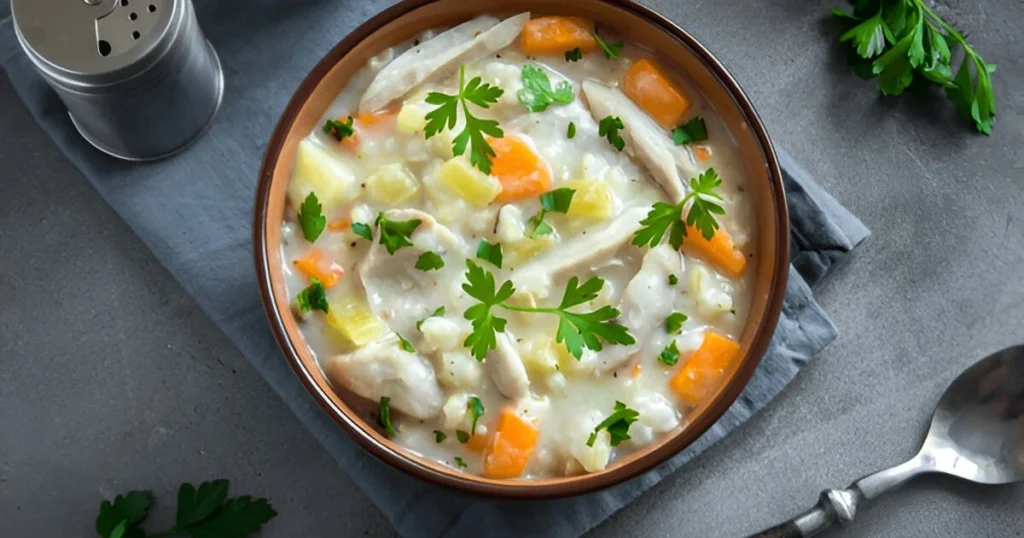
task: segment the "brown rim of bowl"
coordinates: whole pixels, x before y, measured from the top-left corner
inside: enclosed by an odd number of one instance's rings
[[[472,475],[447,474],[419,463],[382,444],[364,431],[352,418],[333,406],[298,358],[298,352],[287,334],[273,294],[264,226],[266,220],[271,183],[282,145],[299,110],[327,72],[360,42],[394,19],[438,0],[402,0],[361,24],[321,58],[295,91],[273,131],[262,163],[254,210],[253,233],[254,262],[265,311],[275,338],[296,375],[324,411],[334,419],[364,449],[377,458],[407,473],[434,484],[468,492],[496,497],[542,499],[579,495],[610,487],[647,472],[682,451],[706,432],[725,412],[739,396],[761,361],[776,327],[782,307],[789,267],[789,236],[788,211],[780,169],[773,145],[761,120],[745,93],[721,63],[699,42],[676,24],[651,9],[629,0],[595,0],[629,11],[669,34],[691,50],[718,79],[727,90],[745,117],[762,151],[775,201],[776,235],[777,248],[765,313],[744,358],[729,383],[694,421],[689,423],[677,434],[643,457],[601,474],[585,475],[583,480],[538,484],[527,481],[497,484],[479,481]]]

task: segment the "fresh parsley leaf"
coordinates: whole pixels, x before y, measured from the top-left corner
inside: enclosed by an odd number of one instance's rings
[[[880,9],[875,15],[863,21],[858,24],[840,36],[840,42],[850,42],[860,56],[871,59],[881,53],[885,46],[886,42],[885,30],[886,26],[882,19],[882,12]]]
[[[467,467],[469,467],[468,466],[463,459],[459,456],[455,456],[454,459],[455,464],[458,468],[463,469]]]
[[[542,218],[543,212],[528,218],[527,224],[532,227],[532,231],[530,233],[530,238],[536,238],[553,233],[554,229]]]
[[[576,133],[576,125],[574,122],[570,121],[567,128],[567,137],[568,139],[572,139],[575,137]]]
[[[482,239],[479,243],[476,252],[476,257],[489,262],[499,268],[501,268],[503,260],[501,244],[499,243],[492,244]]]
[[[364,223],[358,222],[353,222],[351,226],[352,231],[358,236],[370,241],[372,241],[372,230],[370,226]]]
[[[599,136],[605,137],[618,151],[623,151],[625,144],[624,139],[619,135],[619,131],[624,128],[624,124],[620,118],[613,116],[608,116],[599,120],[599,127],[598,132]]]
[[[347,137],[354,135],[353,117],[349,116],[346,120],[342,121],[328,118],[322,128],[323,132],[327,133],[337,140],[340,141]]]
[[[596,426],[593,433],[589,437],[586,444],[591,448],[596,440],[597,435],[602,429],[606,429],[610,436],[610,445],[614,447],[622,442],[630,439],[628,432],[629,428],[632,423],[636,422],[639,416],[638,412],[629,408],[622,402],[616,401],[614,405],[612,414]]]
[[[669,235],[669,244],[678,251],[687,231],[683,219],[684,206],[689,202],[689,209],[685,220],[685,224],[693,226],[699,230],[704,238],[710,240],[719,226],[714,215],[725,215],[725,210],[719,203],[723,198],[714,190],[721,185],[721,180],[714,168],[710,168],[697,177],[690,180],[690,192],[678,204],[670,204],[662,202],[655,202],[645,219],[640,222],[641,227],[634,235],[632,245],[657,247],[667,231]]]
[[[148,512],[153,502],[152,494],[148,491],[131,491],[125,494],[116,496],[113,501],[102,500],[95,525],[96,531],[102,538],[133,537],[142,537],[145,533],[136,527],[148,517]]]
[[[387,218],[384,213],[379,213],[376,221],[380,235],[379,244],[384,245],[389,254],[394,255],[400,248],[413,245],[410,239],[411,235],[419,225],[421,221],[417,219],[402,221],[393,221]]]
[[[382,396],[379,401],[378,420],[379,424],[384,428],[386,434],[389,438],[395,436],[397,432],[392,423],[390,411],[390,398],[386,396]]]
[[[496,347],[496,332],[504,332],[507,320],[493,314],[491,309],[511,297],[515,291],[511,281],[506,281],[497,290],[493,274],[479,266],[471,260],[467,260],[466,283],[462,284],[462,289],[469,295],[481,303],[469,307],[464,314],[465,319],[470,320],[472,324],[472,333],[464,340],[464,346],[471,349],[471,354],[479,361],[483,361],[488,351]]]
[[[469,441],[470,435],[469,433],[463,430],[456,430],[456,435],[459,442],[463,444],[467,443]]]
[[[484,414],[485,410],[484,406],[479,398],[475,396],[469,397],[468,406],[472,420],[470,434],[475,434],[475,428],[480,417]]]
[[[481,82],[481,77],[474,77],[466,84],[464,66],[460,66],[459,75],[459,90],[454,96],[432,91],[426,98],[426,103],[438,106],[426,114],[427,123],[424,130],[424,136],[428,139],[445,129],[454,129],[457,122],[460,105],[465,119],[463,131],[452,140],[452,151],[455,156],[463,155],[468,147],[470,151],[470,163],[485,174],[490,174],[491,158],[497,155],[486,140],[485,135],[500,139],[504,134],[497,121],[478,118],[470,113],[468,102],[485,109],[498,100],[503,93],[503,89]]]
[[[579,61],[583,56],[582,51],[580,47],[576,47],[570,50],[569,50],[564,53],[565,60],[573,62]]]
[[[315,278],[311,278],[311,284],[303,290],[299,292],[296,299],[301,313],[305,314],[309,312],[313,309],[318,309],[325,313],[329,313],[329,306],[326,295],[325,289],[321,282]]]
[[[198,489],[188,483],[183,483],[180,487],[178,493],[178,504],[175,525],[176,530],[186,529],[212,516],[227,498],[229,484],[228,480],[220,479],[201,483]]]
[[[668,277],[668,284],[669,286],[673,286],[677,285],[679,280],[676,274],[670,274]]]
[[[570,188],[559,188],[543,194],[539,197],[541,208],[541,212],[527,220],[527,224],[532,226],[530,237],[535,238],[552,233],[554,229],[543,218],[550,212],[566,214],[568,211],[576,191]]]
[[[708,139],[708,133],[704,119],[700,116],[696,116],[687,122],[678,126],[672,131],[673,139],[675,145],[682,145],[690,143],[704,141]]]
[[[424,271],[438,270],[444,267],[445,264],[443,258],[438,254],[432,251],[426,251],[419,256],[414,268]]]
[[[300,207],[298,218],[305,239],[311,243],[315,242],[317,238],[321,235],[326,225],[326,219],[322,213],[322,207],[315,193],[310,192]]]
[[[527,64],[522,67],[521,76],[523,86],[517,93],[518,101],[530,112],[540,112],[546,110],[553,103],[567,104],[573,102],[574,96],[571,84],[567,81],[562,81],[553,90],[547,73],[543,69]]]
[[[674,312],[665,319],[664,325],[667,333],[672,334],[677,334],[681,331],[682,325],[686,322],[688,318],[685,314],[678,312]]]
[[[443,432],[439,430],[433,430],[434,440],[435,438],[435,443],[439,444],[445,441],[447,437],[447,435]]]
[[[446,309],[444,305],[438,307],[430,314],[424,318],[417,321],[415,325],[417,330],[421,330],[423,324],[428,318],[433,317],[442,316],[446,313]]]
[[[659,362],[661,362],[666,365],[671,366],[675,365],[678,361],[680,354],[674,339],[671,343],[662,350],[658,357]]]
[[[415,353],[415,349],[413,345],[399,333],[395,331],[395,335],[396,335],[399,341],[399,346],[405,351],[411,353]]]
[[[213,516],[185,530],[181,530],[178,534],[186,534],[194,538],[244,538],[258,531],[262,525],[278,514],[265,498],[254,499],[250,496],[242,496],[236,498],[228,499],[217,511]]]
[[[620,52],[623,47],[623,42],[619,41],[619,42],[609,44],[600,37],[596,31],[591,34],[608,59],[617,60]]]

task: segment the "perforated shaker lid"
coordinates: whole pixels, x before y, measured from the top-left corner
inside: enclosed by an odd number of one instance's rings
[[[12,15],[19,41],[39,69],[60,83],[70,86],[101,86],[116,83],[145,71],[161,57],[174,40],[174,27],[182,18],[183,0],[12,0]]]

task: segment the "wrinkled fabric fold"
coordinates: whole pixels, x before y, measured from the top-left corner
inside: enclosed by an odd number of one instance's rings
[[[586,532],[742,424],[789,384],[803,366],[836,337],[836,329],[811,292],[810,286],[820,281],[835,263],[867,237],[866,227],[819,186],[788,155],[780,154],[791,216],[792,264],[782,315],[767,354],[746,389],[724,416],[689,449],[643,476],[600,493],[552,501],[493,501],[437,488],[396,471],[359,449],[310,397],[281,356],[264,317],[252,265],[250,225],[258,169],[267,138],[296,85],[331,44],[384,6],[377,2],[357,2],[254,0],[245,4],[246,25],[237,25],[238,7],[232,3],[195,0],[199,21],[220,55],[226,77],[225,101],[209,133],[188,151],[175,158],[151,164],[135,164],[112,160],[93,149],[75,132],[62,105],[18,48],[10,19],[3,20],[5,6],[0,6],[0,64],[37,122],[255,368],[402,536],[477,536],[484,527],[490,536],[577,536]]]

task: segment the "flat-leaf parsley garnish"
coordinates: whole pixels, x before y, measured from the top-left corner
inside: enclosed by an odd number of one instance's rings
[[[599,47],[600,47],[608,59],[615,60],[619,59],[619,54],[624,45],[622,41],[612,43],[608,43],[598,35],[596,31],[592,33],[592,34]]]
[[[333,119],[327,119],[322,128],[323,131],[339,141],[340,141],[355,134],[354,133],[353,118],[350,116],[344,121]]]
[[[379,401],[378,416],[378,422],[384,429],[386,434],[389,438],[395,436],[397,432],[392,423],[390,412],[390,398],[386,396],[382,396]]]
[[[565,60],[573,62],[579,61],[583,56],[582,51],[580,47],[576,47],[570,50],[569,50],[564,53]]]
[[[491,160],[496,154],[486,140],[485,135],[501,139],[504,134],[497,121],[478,118],[471,113],[467,103],[472,103],[481,108],[487,109],[498,100],[505,90],[482,82],[480,77],[474,77],[466,84],[464,66],[460,66],[459,75],[459,89],[455,96],[433,91],[427,95],[426,102],[438,107],[426,114],[427,125],[424,130],[425,137],[429,139],[446,128],[455,129],[461,105],[465,122],[464,130],[454,138],[452,144],[452,151],[455,156],[463,155],[468,147],[470,148],[470,163],[485,174],[490,174]]]
[[[571,103],[574,98],[571,82],[561,81],[553,89],[549,78],[544,69],[527,64],[522,67],[521,78],[523,86],[517,93],[518,101],[530,112],[540,112],[546,110],[553,103],[566,104]]]
[[[324,287],[320,281],[315,278],[311,278],[311,284],[300,292],[296,298],[299,309],[302,314],[307,313],[314,309],[318,309],[325,313],[329,313],[329,306]]]
[[[624,128],[624,124],[620,118],[613,116],[608,116],[599,120],[598,132],[599,136],[605,137],[618,151],[622,151],[625,146],[625,140],[619,135],[619,131]]]
[[[682,145],[691,143],[704,141],[708,139],[708,133],[704,118],[697,116],[686,122],[676,127],[672,132],[673,140],[676,145]]]
[[[527,224],[531,229],[529,236],[532,238],[537,238],[552,233],[553,229],[544,219],[547,213],[557,213],[566,214],[571,206],[571,203],[576,191],[574,189],[562,187],[543,194],[539,197],[541,207],[541,211],[528,219]]]
[[[303,233],[304,238],[311,243],[315,242],[326,227],[326,218],[322,213],[322,207],[315,193],[310,192],[301,205],[298,215],[298,220]]]
[[[502,268],[503,258],[501,243],[496,243],[492,244],[482,239],[479,243],[476,252],[476,257],[489,262],[498,268]]]
[[[384,213],[379,213],[376,222],[380,237],[379,244],[384,245],[389,254],[393,255],[401,248],[407,246],[413,246],[410,237],[422,221],[415,219],[403,221],[397,221],[388,219]]]
[[[629,428],[632,423],[636,422],[639,416],[638,412],[629,408],[622,402],[616,401],[614,405],[612,414],[596,426],[593,433],[589,437],[586,443],[588,447],[592,447],[597,438],[597,434],[603,429],[607,430],[610,436],[610,445],[614,447],[622,442],[630,439],[628,432]]]
[[[681,247],[683,239],[686,234],[686,225],[694,226],[704,238],[710,240],[720,226],[713,215],[725,215],[725,210],[720,204],[722,197],[714,191],[722,182],[714,168],[710,168],[697,177],[690,180],[690,192],[678,204],[670,204],[662,202],[656,202],[644,220],[640,221],[641,227],[635,234],[631,244],[638,246],[656,246],[668,230],[670,245],[677,250]],[[683,211],[687,203],[691,203],[684,224]]]
[[[425,272],[427,271],[438,270],[444,267],[445,264],[443,258],[438,254],[432,251],[426,251],[420,255],[415,264],[415,268]]]

